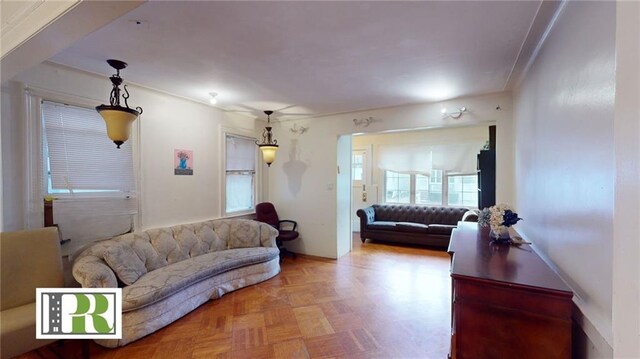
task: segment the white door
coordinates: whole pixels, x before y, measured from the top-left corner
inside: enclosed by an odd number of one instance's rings
[[[354,232],[359,232],[360,227],[359,222],[359,217],[356,215],[356,211],[361,208],[367,207],[377,202],[377,186],[372,186],[371,183],[370,156],[369,149],[354,149],[352,152],[352,167],[351,171],[352,177],[352,208],[351,212],[352,222],[352,228]]]

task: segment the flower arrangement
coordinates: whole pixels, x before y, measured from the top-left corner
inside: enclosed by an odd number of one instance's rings
[[[183,151],[179,151],[181,152],[178,152],[177,157],[181,159],[182,160],[190,159],[189,158],[189,157],[187,153]]]
[[[507,228],[515,224],[522,219],[518,215],[511,207],[505,204],[499,204],[491,207],[482,209],[478,216],[478,224],[484,227],[489,226],[494,234],[498,235],[507,231]]]

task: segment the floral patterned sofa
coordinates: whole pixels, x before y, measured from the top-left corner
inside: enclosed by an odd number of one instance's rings
[[[81,253],[74,262],[72,273],[75,278],[83,287],[94,288],[122,287],[122,339],[96,339],[97,344],[107,347],[116,347],[125,345],[157,330],[175,321],[209,300],[218,298],[228,292],[272,278],[280,272],[279,253],[275,239],[279,231],[266,224],[246,219],[219,219],[127,234],[96,243]]]

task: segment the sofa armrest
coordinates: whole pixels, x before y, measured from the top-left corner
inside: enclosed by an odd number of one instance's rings
[[[80,283],[83,288],[114,288],[118,287],[116,276],[112,269],[99,257],[89,255],[79,258],[74,262],[72,270],[73,277]]]
[[[261,246],[266,247],[271,247],[278,248],[276,242],[276,238],[280,232],[270,225],[264,223],[260,223],[260,238]]]
[[[363,236],[367,227],[367,225],[375,221],[376,216],[376,212],[373,208],[373,206],[369,206],[358,210],[356,213],[360,219],[360,238],[364,238]]]
[[[465,212],[462,218],[462,221],[465,222],[478,222],[478,214],[476,211],[472,210],[467,210],[469,211]]]
[[[358,217],[360,217],[361,230],[365,228],[365,226],[371,223],[375,220],[375,212],[374,207],[370,206],[362,209],[358,209],[356,213]]]

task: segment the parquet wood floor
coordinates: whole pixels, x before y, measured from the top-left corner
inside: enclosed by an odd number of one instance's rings
[[[157,332],[122,348],[105,349],[90,341],[90,356],[97,359],[148,358],[359,358],[445,358],[448,352],[450,324],[450,296],[449,257],[446,252],[414,247],[367,242],[363,246],[359,239],[354,239],[354,251],[338,260],[326,260],[301,256],[294,260],[286,258],[282,264],[282,272],[271,280],[230,293],[218,300],[208,302],[186,316]],[[62,345],[56,343],[23,355],[21,359],[44,358],[56,358],[55,351],[61,358],[81,358],[81,341],[67,341]]]

